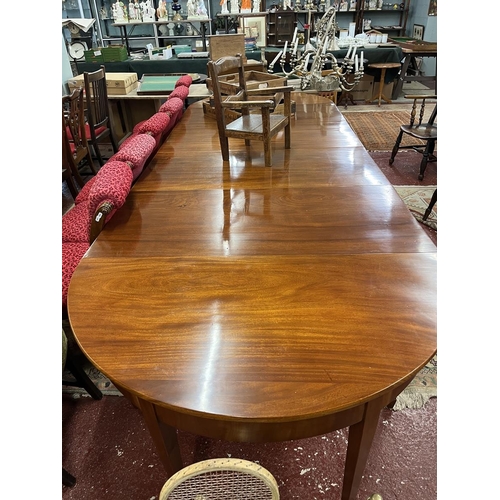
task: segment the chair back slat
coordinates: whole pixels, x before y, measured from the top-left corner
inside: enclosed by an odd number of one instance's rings
[[[220,133],[224,134],[224,129],[226,125],[226,114],[222,107],[222,103],[225,99],[220,77],[221,75],[234,74],[236,75],[232,83],[237,84],[234,88],[237,95],[242,91],[241,100],[246,100],[246,84],[244,74],[242,56],[239,53],[235,56],[226,56],[214,61],[208,61],[208,70],[213,88],[213,97],[215,106],[215,112],[219,130]]]
[[[62,117],[63,137],[64,141],[63,148],[63,155],[65,155],[73,173],[80,185],[83,186],[83,181],[78,172],[78,164],[85,158],[93,173],[97,173],[91,157],[85,130],[84,92],[82,87],[74,89],[70,95],[64,95],[62,98]]]
[[[85,79],[86,89],[88,114],[89,124],[94,127],[107,126],[109,118],[109,108],[105,74],[105,70],[102,68],[93,73],[88,73]]]

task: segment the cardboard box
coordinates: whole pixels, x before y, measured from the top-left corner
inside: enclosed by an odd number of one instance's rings
[[[382,94],[388,99],[391,99],[392,94],[394,85],[394,81],[383,86]],[[378,99],[379,88],[380,86],[380,82],[375,82],[373,88],[372,100],[373,99]]]
[[[262,72],[255,71],[245,71],[244,73],[247,89],[248,90],[263,88],[283,86],[287,85],[287,78]],[[228,95],[236,94],[238,90],[238,74],[227,74],[219,77],[221,85],[221,90]],[[213,89],[210,77],[206,81],[207,88],[212,91]]]
[[[353,100],[367,100],[372,98],[373,93],[374,81],[374,77],[370,75],[365,74],[351,92]]]
[[[137,73],[111,73],[106,73],[107,91],[109,95],[125,95],[138,86],[138,78]],[[84,87],[84,78],[82,73],[68,80],[67,83],[70,90],[80,87]]]

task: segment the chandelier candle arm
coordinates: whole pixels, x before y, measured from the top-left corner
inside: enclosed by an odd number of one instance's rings
[[[307,36],[307,42],[302,50],[298,50],[298,32],[296,27],[290,46],[286,40],[283,48],[269,66],[268,72],[273,73],[274,65],[279,62],[281,69],[281,73],[288,77],[293,76],[300,78],[300,88],[304,90],[309,89],[319,91],[327,91],[338,90],[351,91],[364,74],[363,51],[357,54],[357,41],[353,40],[349,47],[340,67],[335,57],[331,51],[339,47],[335,35],[338,30],[335,8],[330,7],[317,24],[316,37],[316,47],[312,45]],[[309,17],[308,24],[305,28],[309,35],[311,10],[309,8]],[[291,70],[286,71],[287,55],[290,51],[289,63]],[[327,61],[332,69],[324,71]],[[309,70],[309,60],[312,64]]]

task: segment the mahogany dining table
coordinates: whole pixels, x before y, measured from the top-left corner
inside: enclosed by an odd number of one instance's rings
[[[216,439],[243,442],[271,442],[306,438],[349,427],[341,500],[355,500],[382,408],[389,406],[436,352],[436,246],[419,225],[332,102],[316,95],[293,93],[296,111],[292,124],[292,148],[287,150],[280,133],[273,142],[273,167],[265,167],[262,144],[230,141],[230,162],[222,162],[215,118],[203,112],[202,101],[191,105],[133,187],[124,206],[113,216],[77,267],[69,286],[68,305],[70,325],[83,352],[141,411],[168,476],[183,467],[176,429]]]

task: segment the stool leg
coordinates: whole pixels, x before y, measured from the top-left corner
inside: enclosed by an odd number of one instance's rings
[[[381,72],[379,87],[378,103],[378,107],[380,107],[381,104],[381,100],[383,97],[385,101],[386,100],[382,93],[385,80],[385,77],[386,69],[382,67]]]

